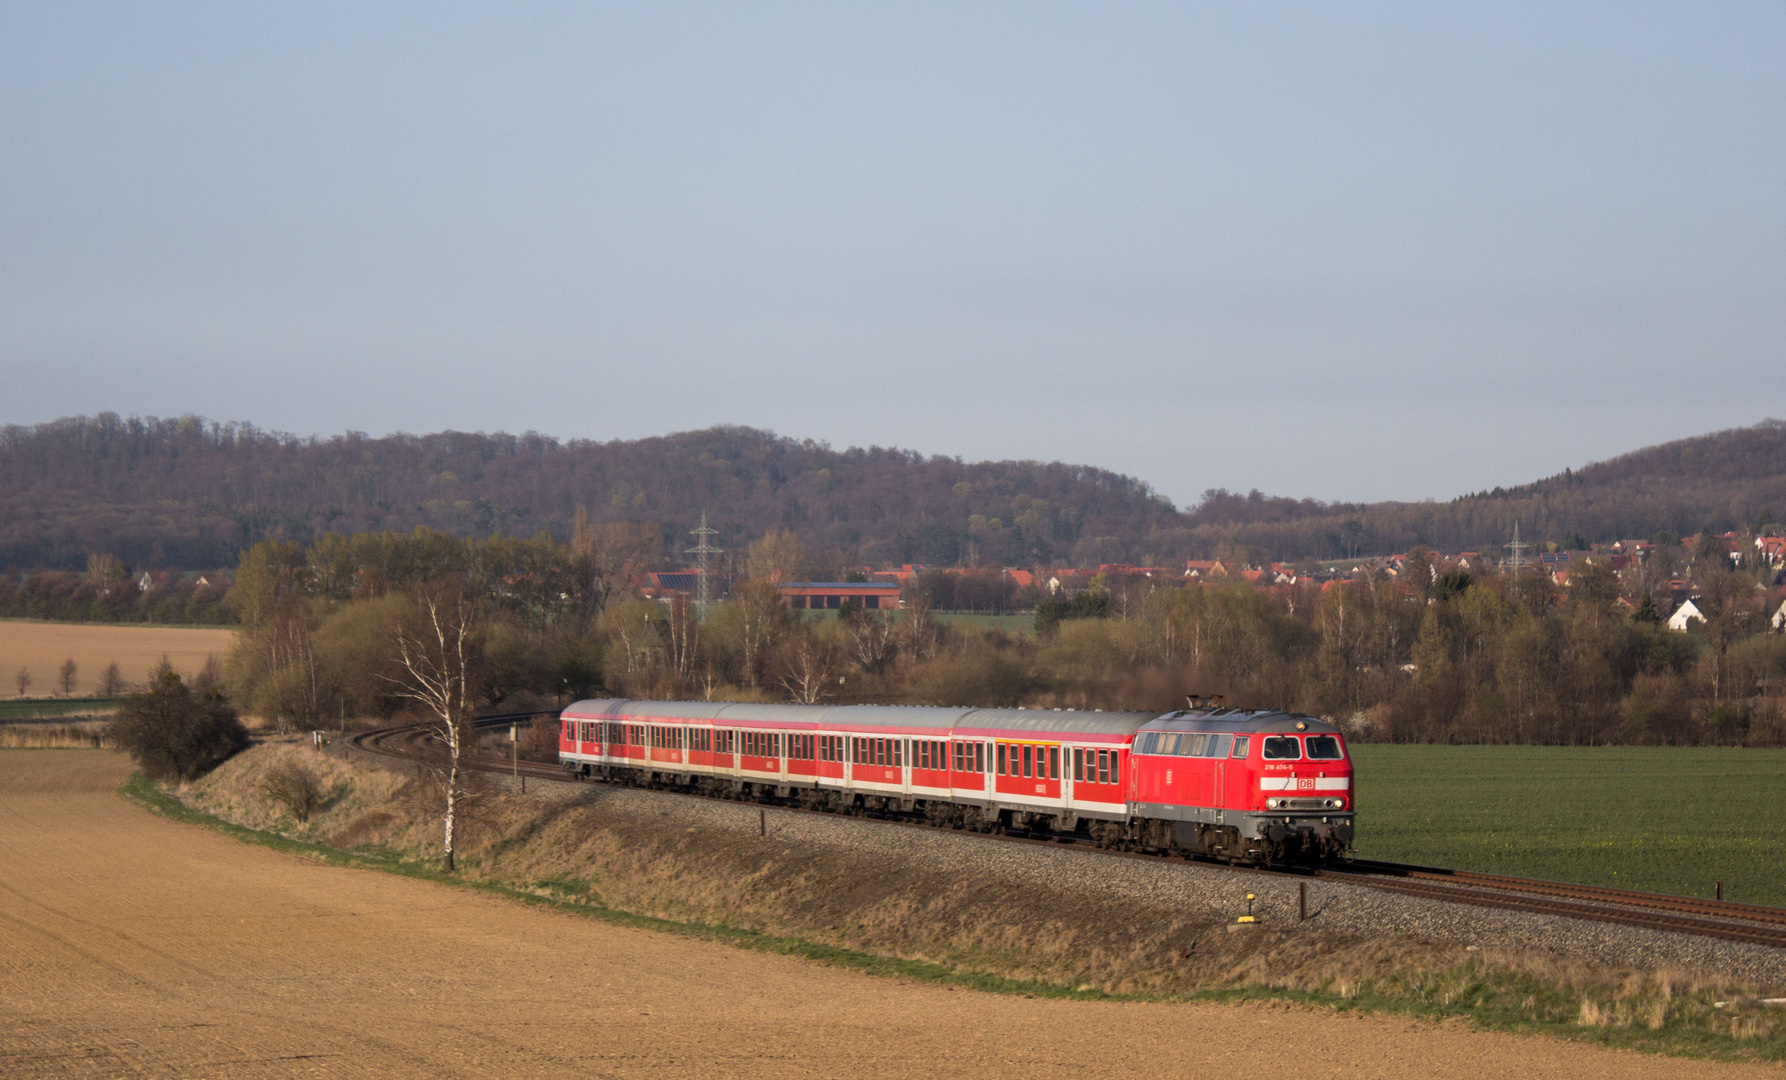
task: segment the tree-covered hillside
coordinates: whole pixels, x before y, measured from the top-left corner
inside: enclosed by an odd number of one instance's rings
[[[1422,544],[1445,551],[1499,549],[1517,521],[1530,540],[1599,539],[1752,527],[1786,511],[1786,423],[1775,421],[1653,447],[1522,486],[1427,503],[1334,504],[1214,490],[1182,512],[1140,480],[1093,467],[1030,461],[968,462],[897,449],[845,449],[734,426],[631,441],[563,441],[545,436],[446,432],[420,436],[301,438],[194,418],[142,419],[105,414],[0,430],[0,568],[83,568],[90,553],[109,553],[137,567],[206,568],[233,564],[239,551],[262,539],[308,540],[320,534],[429,527],[460,536],[568,534],[578,506],[598,521],[655,522],[673,554],[705,511],[722,547],[735,550],[772,528],[791,529],[809,547],[850,563],[1025,564],[1169,563],[1214,555],[1258,561],[1382,554]]]
[[[773,528],[792,529],[814,550],[838,550],[852,562],[1061,562],[1175,555],[1186,547],[1179,513],[1141,481],[1091,467],[1023,461],[970,463],[882,448],[842,450],[745,428],[724,427],[633,441],[562,441],[538,435],[443,433],[421,436],[299,438],[197,419],[123,419],[107,414],[0,431],[0,566],[78,568],[92,551],[110,553],[138,566],[197,568],[233,564],[238,551],[263,538],[307,540],[321,533],[409,529],[423,525],[457,535],[569,535],[577,506],[587,507],[593,519],[657,522],[671,549],[687,546],[687,532],[706,511],[723,547],[735,548]]]

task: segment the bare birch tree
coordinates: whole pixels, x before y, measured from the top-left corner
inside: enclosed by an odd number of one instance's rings
[[[766,653],[785,617],[779,592],[770,582],[747,582],[736,589],[734,594],[742,616],[742,672],[746,685],[754,689],[759,686]]]
[[[462,589],[450,585],[418,590],[413,619],[397,624],[394,633],[394,674],[384,676],[397,688],[396,694],[427,710],[433,730],[446,746],[447,760],[444,770],[443,867],[449,873],[454,870],[456,816],[461,795],[461,759],[469,737],[479,657],[477,647],[474,605]]]
[[[666,628],[667,650],[673,672],[678,683],[685,684],[692,680],[699,647],[699,627],[694,606],[685,595],[679,593],[672,598]]]
[[[834,654],[831,644],[810,630],[804,630],[796,635],[787,652],[782,682],[794,701],[805,704],[817,704],[823,701],[833,689],[837,675]]]
[[[889,616],[878,611],[857,611],[845,623],[853,645],[854,660],[864,671],[880,674],[892,660],[896,651],[895,624]]]

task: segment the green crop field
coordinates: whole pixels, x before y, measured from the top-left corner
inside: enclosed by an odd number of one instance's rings
[[[115,711],[122,699],[114,698],[62,698],[58,699],[14,699],[0,701],[0,720],[16,720],[54,718],[84,714],[107,713]]]
[[[1360,857],[1704,897],[1722,880],[1726,899],[1786,907],[1786,750],[1710,748],[1594,748],[1379,745],[1354,745],[1359,822],[1357,850]]]

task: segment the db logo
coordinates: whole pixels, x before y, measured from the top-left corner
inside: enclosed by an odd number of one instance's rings
[[[1312,778],[1298,778],[1296,782],[1298,790],[1314,790],[1316,781]]]

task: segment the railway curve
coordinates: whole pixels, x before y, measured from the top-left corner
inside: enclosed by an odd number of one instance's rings
[[[1317,869],[1241,866],[1198,858],[1199,865],[1290,877],[1318,876],[1376,890],[1443,902],[1623,925],[1786,949],[1786,908],[1441,868],[1361,859],[1329,864]],[[346,743],[364,753],[419,762],[442,755],[430,724],[412,724],[370,730],[348,736]],[[470,770],[561,782],[612,785],[617,781],[579,776],[558,765],[473,752],[462,757],[462,765]],[[559,714],[555,712],[497,713],[478,717],[474,724],[480,732]],[[1024,844],[1073,844],[1086,842],[1052,834],[1046,839],[1008,832],[982,835],[987,840]],[[1185,857],[1100,848],[1106,857],[1178,862]],[[835,816],[821,810],[805,809],[770,799],[763,802],[783,812]],[[931,827],[921,818],[904,819],[895,814],[875,819],[884,823]],[[660,793],[687,798],[708,798],[695,793],[664,789]]]

